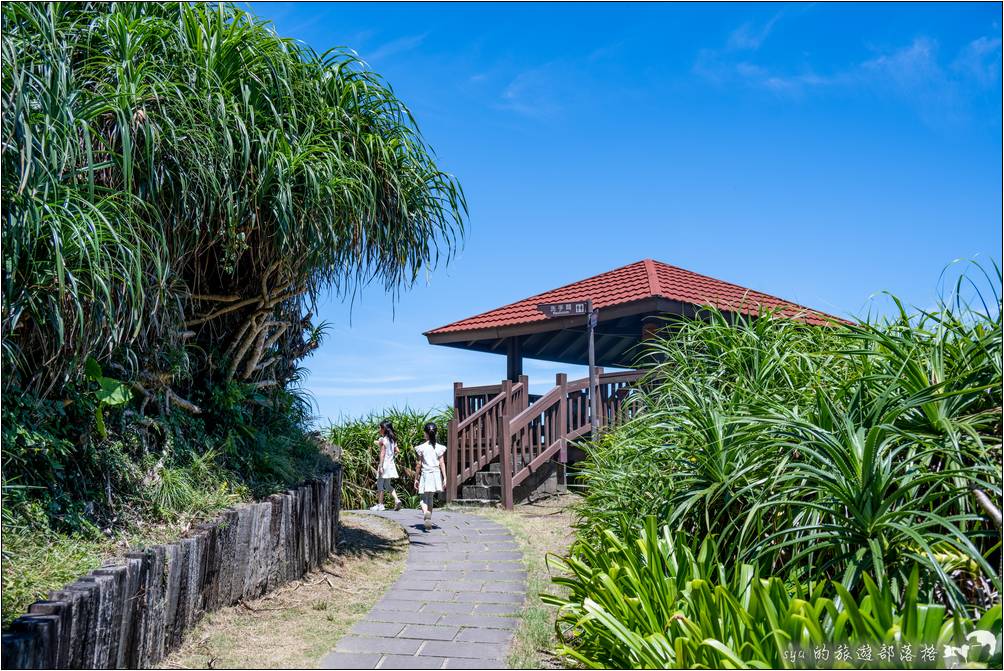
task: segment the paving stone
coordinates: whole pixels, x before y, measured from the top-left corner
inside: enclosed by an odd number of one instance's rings
[[[385,655],[381,660],[379,669],[441,669],[446,660],[440,657],[423,657],[400,655]]]
[[[526,571],[520,570],[496,570],[492,571],[488,571],[480,572],[480,575],[486,580],[492,579],[499,580],[517,580],[525,583],[527,576]]]
[[[409,638],[425,640],[434,640],[449,641],[454,639],[460,631],[460,627],[454,626],[426,625],[417,625],[413,624],[405,627],[398,636],[400,638]]]
[[[433,600],[453,601],[457,593],[454,592],[436,591],[431,584],[427,590],[405,590],[392,588],[387,594],[385,599],[393,601],[427,602]]]
[[[402,654],[407,655],[416,653],[422,642],[418,640],[383,637],[355,637],[351,636],[341,639],[336,645],[335,652],[379,653],[384,654]]]
[[[377,610],[387,610],[407,612],[416,612],[421,608],[422,603],[411,600],[397,599],[392,599],[384,598],[377,602],[372,609]]]
[[[475,592],[482,591],[485,581],[447,580],[435,583],[435,589],[441,591],[470,591]]]
[[[525,599],[524,595],[496,592],[482,592],[478,593],[462,592],[456,594],[456,602],[462,602],[485,603],[523,603]]]
[[[481,615],[468,615],[446,614],[441,617],[437,623],[441,625],[475,626],[480,627],[506,629],[515,629],[517,621],[515,618],[508,617]]]
[[[408,612],[395,611],[391,610],[385,611],[373,610],[365,617],[368,619],[388,623],[415,624],[427,624],[438,619],[438,614],[434,613]]]
[[[393,637],[400,633],[405,626],[405,623],[399,622],[359,621],[351,629],[352,634],[367,636],[384,636]]]
[[[518,551],[491,550],[483,553],[478,553],[482,556],[478,559],[491,560],[522,560],[522,554]]]
[[[521,554],[511,535],[504,527],[473,514],[461,513],[437,513],[433,529],[427,533],[421,527],[421,513],[413,510],[376,513],[403,525],[410,542],[405,571],[396,583],[384,594],[364,620],[354,625],[349,635],[341,639],[321,663],[328,668],[502,668],[518,620],[514,617],[504,617],[520,610],[525,598],[527,575]]]
[[[401,578],[415,579],[432,582],[450,580],[456,578],[456,573],[448,571],[442,570],[437,567],[433,569],[410,569],[405,571]]]
[[[473,611],[475,615],[513,615],[520,610],[522,604],[477,604]]]
[[[447,641],[429,641],[424,644],[420,652],[420,656],[429,656],[486,659],[504,659],[508,646],[504,644],[481,643],[473,644],[465,642]]]
[[[323,669],[374,669],[381,658],[379,654],[332,652],[328,652],[321,660],[319,666]]]
[[[457,641],[481,643],[509,643],[513,636],[512,632],[507,630],[472,627],[461,629],[455,639]]]
[[[421,613],[452,614],[469,614],[473,612],[475,604],[471,603],[439,602],[428,602],[423,608]]]
[[[451,658],[447,659],[443,668],[448,669],[503,669],[507,668],[504,662],[500,660],[480,659]]]
[[[512,593],[517,593],[524,594],[526,591],[526,586],[524,582],[520,581],[506,581],[499,580],[495,581],[486,581],[482,591],[487,592]]]

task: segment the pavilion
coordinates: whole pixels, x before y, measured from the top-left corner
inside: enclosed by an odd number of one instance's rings
[[[588,341],[585,315],[548,318],[536,306],[589,300],[599,314],[595,334],[596,365],[631,369],[639,356],[640,344],[670,318],[695,318],[706,308],[718,309],[727,315],[754,315],[767,311],[776,316],[821,326],[844,320],[780,298],[647,258],[432,330],[425,333],[430,344],[501,354],[507,357],[506,379],[500,384],[474,387],[454,383],[454,414],[449,442],[447,498],[457,498],[460,485],[477,477],[474,493],[493,493],[495,487],[507,508],[513,504],[513,489],[526,481],[551,460],[566,461],[568,442],[586,435],[590,431],[589,380],[568,381],[562,373],[557,376],[555,387],[541,397],[530,397],[522,363],[524,357],[578,365],[588,364]],[[601,374],[597,390],[601,426],[612,424],[621,416],[628,387],[641,375],[635,371]],[[489,473],[501,474],[499,485],[480,471],[499,461]]]

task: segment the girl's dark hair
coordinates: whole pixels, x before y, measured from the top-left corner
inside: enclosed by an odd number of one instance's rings
[[[390,420],[383,420],[379,425],[384,431],[386,436],[390,439],[391,442],[395,444],[397,443],[397,439],[395,431]]]
[[[424,425],[424,431],[426,435],[428,441],[432,447],[436,447],[436,440],[437,428],[436,423],[430,422]]]

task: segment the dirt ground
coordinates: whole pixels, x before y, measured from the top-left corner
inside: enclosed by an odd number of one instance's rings
[[[208,614],[186,638],[186,642],[162,662],[161,668],[173,669],[196,668],[316,668],[321,658],[372,606],[402,572],[407,554],[407,541],[404,531],[394,523],[374,516],[343,513],[339,552],[320,570],[254,601]]]

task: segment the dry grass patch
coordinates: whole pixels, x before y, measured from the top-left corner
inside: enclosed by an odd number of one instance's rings
[[[339,552],[322,569],[256,600],[208,614],[188,636],[185,643],[162,663],[162,668],[316,668],[322,656],[330,650],[352,625],[366,614],[387,588],[395,582],[403,569],[408,547],[406,533],[395,523],[371,515],[342,513]]]

